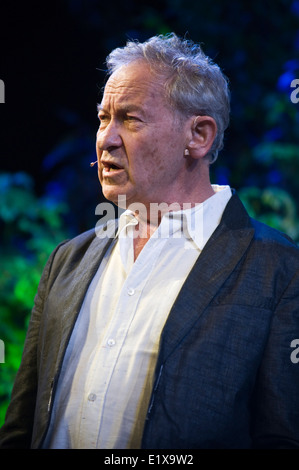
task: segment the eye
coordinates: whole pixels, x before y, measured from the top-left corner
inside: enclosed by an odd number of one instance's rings
[[[100,122],[100,124],[99,128],[102,129],[109,125],[110,118],[107,114],[101,113],[99,115],[98,113],[98,118]]]
[[[126,121],[133,122],[141,122],[141,119],[139,117],[132,115],[127,115],[125,118]]]
[[[99,114],[98,117],[100,121],[101,122],[106,121],[108,120],[108,116],[105,114]]]

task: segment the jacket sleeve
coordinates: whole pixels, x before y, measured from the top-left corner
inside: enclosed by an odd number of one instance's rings
[[[255,420],[253,424],[253,448],[284,449],[299,448],[299,364],[297,360],[293,345],[299,343],[299,271],[297,271],[280,299],[273,317],[271,328],[268,341],[258,377],[254,403],[255,411]]]
[[[57,250],[66,242],[62,242],[54,251],[50,257],[45,267],[40,281],[31,316],[25,342],[20,368],[17,373],[11,396],[11,401],[7,410],[5,422],[0,431],[0,448],[30,448],[34,418],[37,388],[37,381],[38,377],[37,366],[37,347],[41,317],[43,310],[43,305],[47,288],[47,284],[49,277],[53,260]]]

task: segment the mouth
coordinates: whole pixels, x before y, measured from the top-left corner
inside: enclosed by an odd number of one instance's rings
[[[120,165],[116,163],[108,161],[103,161],[101,162],[103,169],[103,176],[112,176],[117,173],[124,171],[124,168]]]

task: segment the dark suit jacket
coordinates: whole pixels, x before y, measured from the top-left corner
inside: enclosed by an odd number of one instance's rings
[[[291,341],[299,337],[299,251],[295,244],[282,234],[249,218],[238,197],[234,195],[226,207],[221,223],[210,238],[178,295],[162,332],[154,386],[144,430],[142,446],[148,448],[299,448],[299,365],[291,360]],[[40,447],[47,430],[57,383],[65,350],[87,289],[112,238],[98,238],[93,230],[60,245],[51,256],[45,268],[39,287],[26,340],[22,362],[15,383],[5,425],[0,432],[1,448]],[[109,223],[105,234],[114,237]]]

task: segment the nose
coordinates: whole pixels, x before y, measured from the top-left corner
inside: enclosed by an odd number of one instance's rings
[[[116,123],[111,120],[104,128],[101,124],[97,133],[97,146],[100,151],[109,150],[120,147],[122,144],[122,140],[120,134],[119,129]]]

